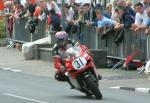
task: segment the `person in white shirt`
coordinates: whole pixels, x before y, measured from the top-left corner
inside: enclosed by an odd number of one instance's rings
[[[61,11],[58,6],[54,0],[48,0],[47,5],[48,10],[50,11],[51,9],[55,9],[57,15],[58,14],[60,17],[62,15]]]
[[[147,17],[147,15],[144,9],[144,7],[142,3],[136,3],[135,6],[134,6],[137,11],[135,18],[135,24],[139,25],[143,24]]]
[[[136,3],[134,6],[134,8],[136,11],[135,21],[133,25],[132,23],[132,26],[133,30],[137,31],[137,27],[138,29],[139,25],[143,25],[146,19],[147,19],[147,15],[144,9],[144,8],[143,4],[139,2],[140,3]]]
[[[84,5],[86,3],[92,4],[91,3],[92,0],[75,0],[76,3],[81,3],[79,4]]]

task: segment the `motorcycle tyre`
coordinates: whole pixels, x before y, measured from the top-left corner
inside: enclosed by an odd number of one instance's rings
[[[99,100],[102,99],[102,95],[100,90],[99,89],[97,85],[94,81],[91,76],[90,76],[86,78],[85,81],[87,85],[88,88],[92,91],[96,98],[97,99]]]

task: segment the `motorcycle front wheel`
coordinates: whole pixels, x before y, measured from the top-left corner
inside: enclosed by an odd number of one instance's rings
[[[101,91],[100,91],[98,86],[91,76],[90,76],[86,78],[85,77],[85,81],[87,85],[87,88],[91,90],[89,91],[93,91],[91,92],[95,95],[96,99],[102,99],[102,96]]]

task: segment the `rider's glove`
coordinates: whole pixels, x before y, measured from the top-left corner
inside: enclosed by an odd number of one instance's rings
[[[60,72],[64,72],[63,73],[66,71],[66,67],[65,66],[61,66],[60,69],[61,67]]]

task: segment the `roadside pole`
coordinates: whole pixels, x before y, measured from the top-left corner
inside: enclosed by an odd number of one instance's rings
[[[65,26],[65,19],[64,15],[64,11],[63,7],[64,9],[65,0],[62,0],[62,9],[61,7],[62,15],[62,30],[64,30]]]

